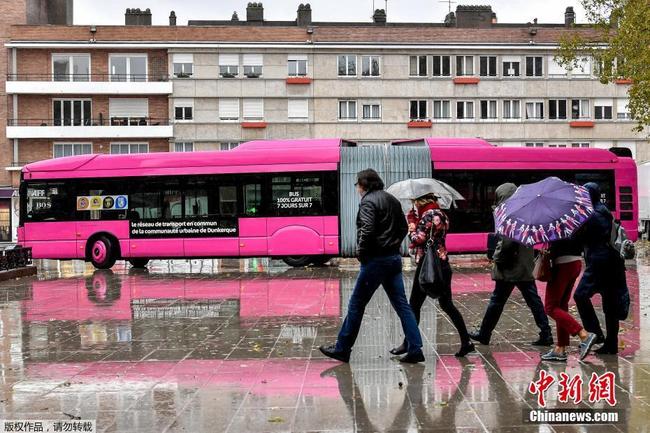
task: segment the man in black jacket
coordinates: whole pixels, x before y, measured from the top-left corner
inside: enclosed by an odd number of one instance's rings
[[[399,360],[410,364],[424,361],[421,336],[412,310],[406,298],[402,274],[402,260],[400,254],[400,246],[407,232],[407,223],[398,199],[383,191],[384,185],[377,172],[369,168],[358,173],[356,186],[362,196],[357,217],[357,252],[361,266],[359,275],[349,303],[348,312],[340,331],[335,345],[320,347],[321,352],[327,356],[343,362],[349,362],[350,353],[358,334],[366,307],[378,287],[382,285],[400,319],[406,337],[408,353]]]

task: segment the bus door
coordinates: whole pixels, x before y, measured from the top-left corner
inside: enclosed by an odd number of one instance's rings
[[[183,238],[185,256],[192,257],[239,257],[239,245],[237,219],[238,209],[238,190],[236,180],[231,176],[214,176],[189,180],[185,186],[184,203],[184,222],[185,228]]]
[[[261,176],[247,176],[242,181],[240,191],[241,205],[241,216],[239,219],[239,247],[240,255],[244,257],[263,256],[269,255],[268,254],[267,219],[264,215],[263,192],[264,178]]]

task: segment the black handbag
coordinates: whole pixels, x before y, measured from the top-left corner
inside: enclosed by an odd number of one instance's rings
[[[443,271],[443,264],[438,254],[438,244],[429,240],[426,246],[425,253],[423,257],[418,281],[420,289],[429,296],[435,299],[441,296],[448,287],[446,275]]]

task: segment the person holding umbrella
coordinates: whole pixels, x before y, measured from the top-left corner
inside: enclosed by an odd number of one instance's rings
[[[533,315],[536,324],[540,330],[538,341],[534,341],[532,345],[549,346],[553,344],[553,339],[551,329],[541,299],[538,294],[533,275],[534,261],[534,253],[532,246],[535,242],[535,236],[542,237],[538,224],[517,219],[518,215],[512,212],[504,204],[517,192],[517,186],[511,183],[501,184],[495,191],[496,207],[494,211],[496,233],[501,235],[493,255],[492,278],[496,283],[479,330],[470,333],[471,338],[485,345],[489,344],[493,331],[499,320],[507,301],[515,287],[519,289]],[[535,210],[523,205],[523,210],[536,214]],[[542,225],[543,233],[550,238],[546,230]],[[520,209],[519,205],[514,208]]]

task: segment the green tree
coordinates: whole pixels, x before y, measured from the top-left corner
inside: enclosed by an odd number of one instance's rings
[[[637,121],[636,130],[640,131],[650,125],[650,0],[580,0],[586,12],[587,19],[595,34],[587,34],[583,32],[576,32],[562,38],[555,60],[567,68],[577,68],[580,57],[589,56],[594,58],[595,72],[602,83],[609,83],[619,79],[628,79],[632,81],[629,90],[629,106],[632,117]]]

